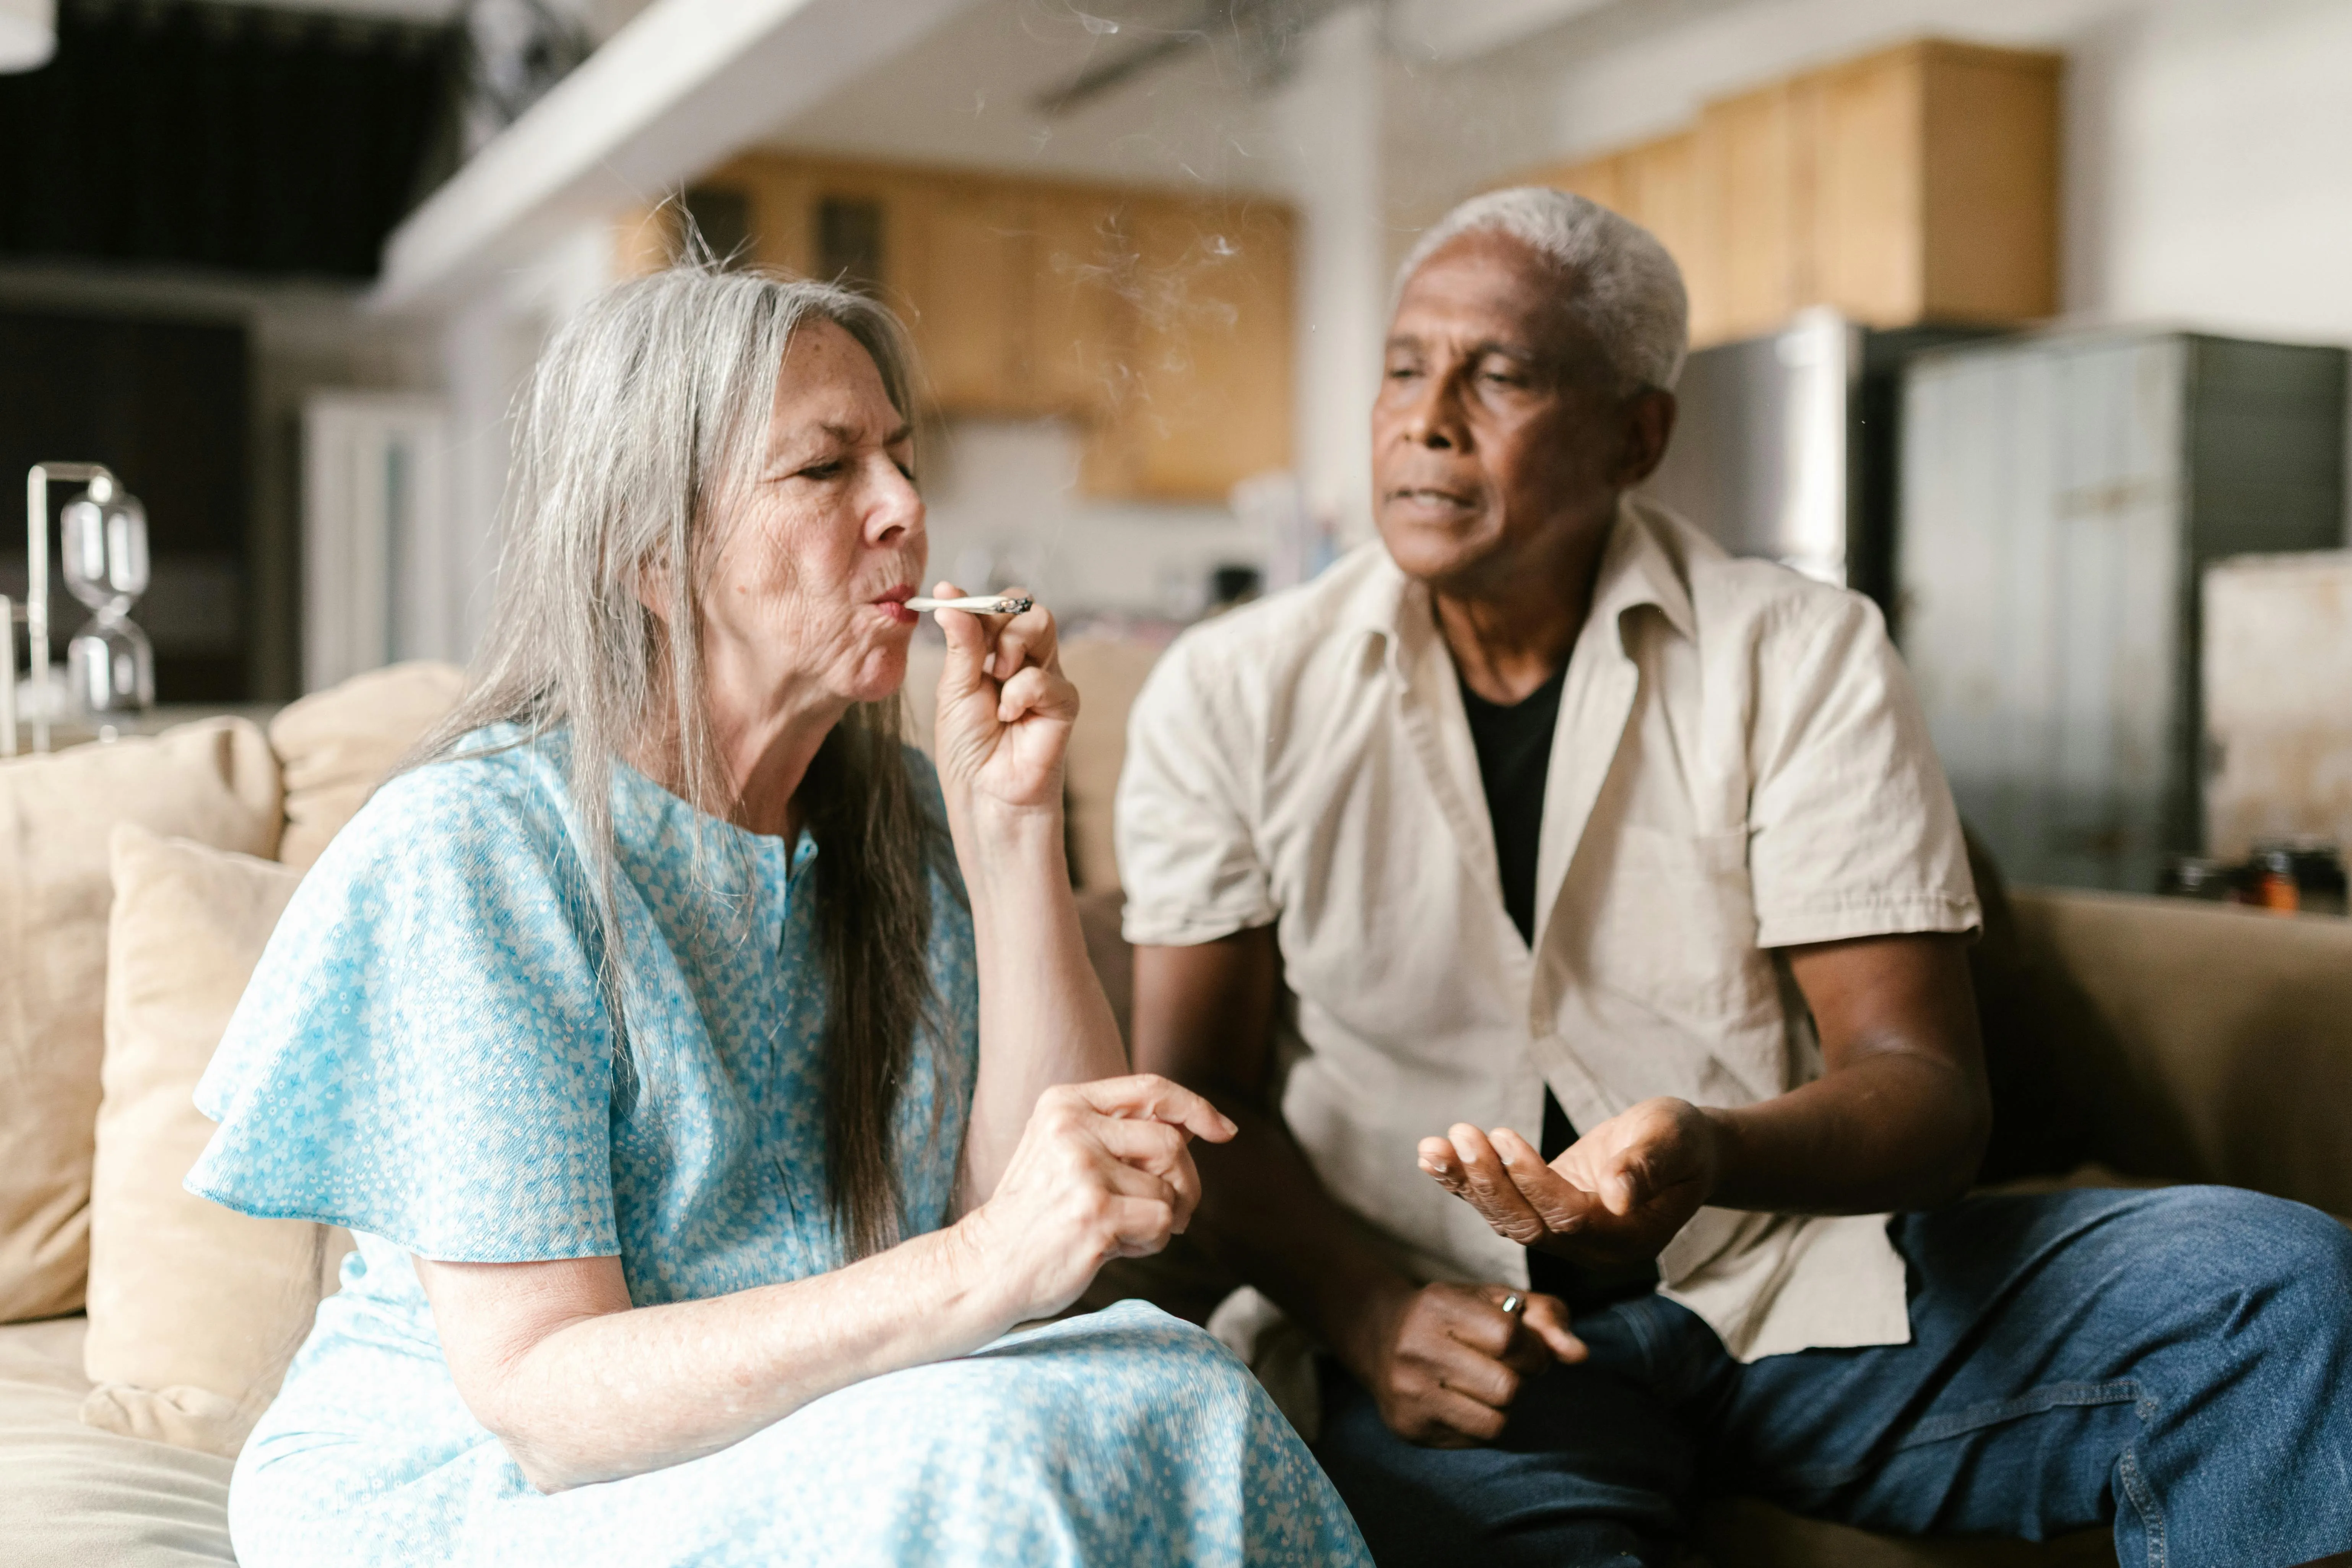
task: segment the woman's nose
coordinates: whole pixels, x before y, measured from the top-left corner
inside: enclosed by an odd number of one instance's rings
[[[866,511],[865,530],[868,543],[888,543],[902,534],[921,528],[925,514],[925,504],[912,481],[893,464],[885,464],[885,471]]]

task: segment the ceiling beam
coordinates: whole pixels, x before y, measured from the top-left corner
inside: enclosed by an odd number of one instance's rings
[[[447,306],[500,271],[520,265],[589,221],[618,214],[699,173],[901,48],[971,0],[656,0],[485,147],[403,222],[387,241],[373,302],[386,310],[429,310]]]

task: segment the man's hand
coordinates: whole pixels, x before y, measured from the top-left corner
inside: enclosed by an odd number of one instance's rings
[[[1393,1300],[1376,1331],[1376,1349],[1367,1365],[1355,1369],[1372,1393],[1386,1426],[1410,1441],[1435,1447],[1465,1447],[1490,1441],[1501,1435],[1510,1405],[1524,1382],[1559,1362],[1582,1362],[1588,1351],[1570,1331],[1567,1308],[1557,1299],[1493,1285],[1473,1287],[1433,1282]],[[1525,1300],[1518,1314],[1506,1312],[1500,1304],[1515,1293]]]
[[[1548,1166],[1526,1139],[1507,1127],[1486,1132],[1467,1123],[1455,1124],[1446,1138],[1425,1138],[1419,1145],[1420,1166],[1451,1192],[1472,1205],[1499,1234],[1523,1246],[1538,1247],[1587,1266],[1614,1268],[1654,1258],[1715,1190],[1722,1162],[1722,1126],[1713,1116],[1684,1100],[1660,1097],[1639,1103],[1586,1133]]]

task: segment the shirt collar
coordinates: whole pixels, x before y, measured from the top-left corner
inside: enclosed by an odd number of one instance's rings
[[[1620,652],[1625,652],[1623,621],[1627,613],[1644,605],[1654,606],[1675,630],[1686,638],[1695,636],[1695,616],[1688,587],[1676,555],[1663,538],[1663,513],[1628,493],[1622,494],[1596,578],[1589,620],[1615,626]],[[1348,625],[1350,631],[1381,638],[1382,662],[1391,680],[1402,688],[1411,660],[1437,632],[1427,584],[1404,574],[1384,550]]]

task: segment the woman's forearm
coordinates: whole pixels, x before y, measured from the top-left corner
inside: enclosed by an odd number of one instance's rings
[[[964,1207],[986,1200],[1002,1174],[1041,1092],[1052,1086],[1121,1075],[1129,1069],[1117,1026],[1087,953],[1069,883],[1061,811],[1010,808],[985,801],[950,802],[950,826],[972,908],[979,985],[980,1061],[966,1146]]]
[[[454,1373],[478,1418],[500,1437],[533,1485],[547,1492],[645,1472],[708,1455],[745,1438],[820,1396],[876,1375],[968,1353],[1001,1335],[1022,1314],[999,1280],[983,1267],[961,1226],[924,1236],[841,1269],[801,1280],[690,1302],[632,1309],[617,1258],[582,1259],[566,1266],[418,1263]],[[544,1295],[542,1313],[515,1309],[516,1269],[535,1270],[530,1284]],[[457,1324],[500,1323],[510,1342],[449,1331]]]

